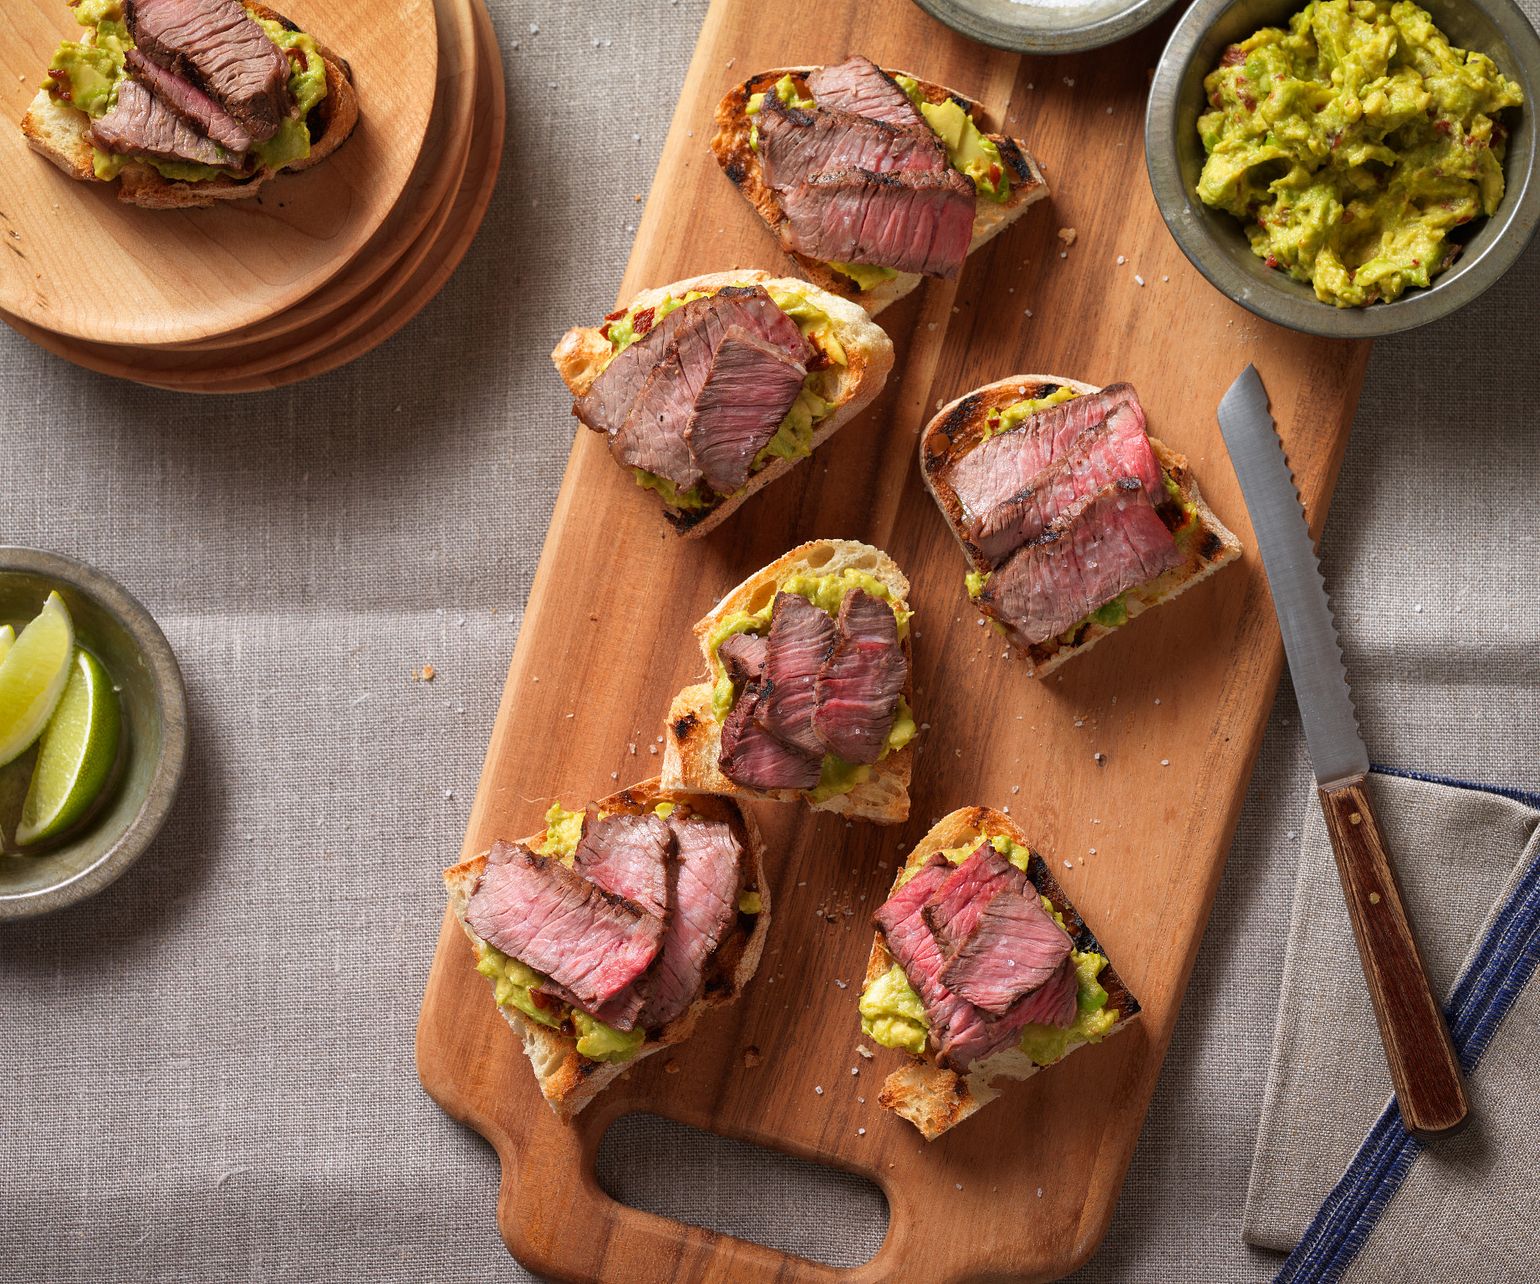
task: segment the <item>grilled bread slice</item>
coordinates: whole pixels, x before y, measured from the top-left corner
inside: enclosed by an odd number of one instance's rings
[[[802,274],[818,286],[861,303],[872,315],[916,289],[923,277],[914,273],[902,273],[866,288],[828,264],[793,250],[787,217],[777,197],[765,181],[758,151],[750,144],[755,120],[747,111],[752,95],[773,92],[777,82],[789,74],[799,83],[817,67],[806,65],[762,71],[734,87],[720,102],[714,116],[715,133],[710,146],[721,168],[761,217]],[[959,92],[913,76],[924,102],[940,103],[950,99],[962,107],[998,149],[1012,188],[1004,203],[982,194],[977,198],[970,254],[1021,216],[1029,206],[1049,195],[1048,186],[1035,160],[1020,141],[985,130],[987,122],[981,105]],[[890,77],[911,75],[907,72],[885,69]]]
[[[1100,391],[1095,385],[1059,376],[1031,374],[1010,377],[982,386],[945,405],[929,422],[920,437],[919,454],[922,478],[963,549],[970,571],[987,572],[991,566],[966,542],[962,504],[944,476],[950,465],[979,444],[989,413],[1023,401],[1041,399],[1064,387],[1083,395]],[[1151,435],[1150,440],[1156,458],[1194,513],[1195,527],[1179,541],[1184,560],[1173,569],[1126,592],[1127,621],[1181,593],[1240,556],[1241,544],[1204,502],[1186,459]],[[1013,647],[1014,652],[1023,653],[1036,677],[1044,678],[1070,659],[1096,644],[1122,625],[1084,620],[1066,635],[1027,648]]]
[[[771,897],[764,873],[764,847],[757,825],[730,800],[683,796],[662,788],[656,776],[602,799],[594,806],[604,813],[640,814],[668,801],[688,808],[704,818],[726,822],[736,834],[743,850],[739,895],[757,894],[758,913],[742,913],[708,964],[704,993],[683,1013],[663,1028],[650,1032],[635,1055],[622,1062],[592,1060],[578,1053],[576,1036],[565,1024],[560,1030],[537,1022],[510,1004],[498,1008],[522,1042],[543,1096],[560,1119],[569,1121],[604,1089],[645,1057],[688,1038],[705,1011],[734,1002],[755,973],[769,929]],[[488,859],[485,852],[443,871],[450,907],[479,958],[483,942],[466,921],[466,910]],[[533,850],[547,839],[545,830],[522,841]]]
[[[872,765],[865,776],[850,790],[816,801],[801,790],[787,789],[764,791],[743,787],[726,776],[719,767],[723,724],[714,713],[713,682],[721,676],[721,665],[711,649],[711,638],[723,620],[739,612],[756,613],[772,603],[779,586],[794,575],[830,576],[849,571],[870,576],[886,588],[889,601],[898,609],[908,611],[909,582],[887,553],[867,544],[845,540],[815,540],[793,549],[734,588],[693,628],[708,668],[709,680],[683,689],[674,699],[668,712],[662,779],[664,787],[686,793],[781,801],[806,800],[813,809],[890,825],[907,819],[910,805],[909,790],[915,748],[912,740]],[[912,703],[912,669],[901,697]],[[906,634],[900,642],[909,656],[909,641]]]
[[[886,1077],[879,1098],[880,1103],[914,1124],[929,1141],[966,1119],[1002,1092],[997,1081],[1025,1080],[1045,1068],[1018,1046],[1011,1046],[974,1064],[963,1074],[939,1066],[929,1051],[922,1057],[912,1057]],[[892,888],[895,892],[905,871],[924,863],[933,853],[974,843],[983,837],[1004,837],[1023,848],[1031,847],[1025,834],[1009,817],[992,809],[974,806],[956,810],[941,818],[919,841],[901,868]],[[1061,917],[1077,951],[1106,955],[1041,856],[1033,849],[1026,872],[1032,884]],[[1092,1041],[1099,1042],[1129,1026],[1137,1017],[1141,1007],[1109,961],[1101,970],[1096,981],[1108,995],[1101,1011],[1117,1015]],[[888,973],[895,964],[880,930],[874,937],[863,989]],[[1071,1037],[1052,1065],[1087,1044],[1087,1039]]]
[[[353,132],[359,117],[359,104],[348,63],[317,41],[317,51],[325,62],[327,93],[306,118],[312,146],[308,156],[276,170],[259,167],[249,174],[233,174],[195,181],[169,179],[145,160],[130,160],[118,176],[118,198],[125,203],[155,209],[208,207],[222,201],[243,200],[252,197],[280,173],[293,173],[316,166],[338,149]],[[37,92],[20,124],[32,148],[74,179],[86,182],[112,182],[97,177],[94,165],[94,148],[87,134],[92,117],[44,87]],[[248,1],[244,6],[251,15],[274,21],[292,32],[300,28],[267,5]]]
[[[895,360],[891,340],[861,306],[800,279],[775,277],[764,271],[747,269],[707,274],[642,291],[610,319],[629,318],[659,306],[665,299],[681,299],[691,293],[712,294],[726,286],[759,285],[773,292],[795,292],[828,317],[846,360],[844,364],[833,363],[820,372],[821,396],[835,408],[814,424],[809,455],[879,396]],[[576,327],[565,333],[552,353],[553,362],[574,398],[584,396],[616,353],[606,334],[608,324],[598,327]],[[802,461],[776,456],[755,472],[739,490],[704,507],[677,507],[663,500],[664,514],[676,531],[686,538],[702,536],[726,519],[741,503]]]

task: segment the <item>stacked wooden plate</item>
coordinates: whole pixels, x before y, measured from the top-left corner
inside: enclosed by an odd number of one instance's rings
[[[119,203],[115,186],[74,182],[30,150],[19,129],[0,121],[0,281],[0,319],[47,350],[93,370],[159,387],[205,393],[257,391],[281,386],[335,369],[379,345],[407,323],[443,286],[468,249],[492,197],[506,123],[502,65],[496,37],[482,0],[278,0],[276,7],[348,61],[360,101],[361,121],[351,140],[314,170],[279,177],[251,200],[200,210],[151,211]],[[8,121],[19,122],[60,40],[76,34],[66,0],[14,0],[0,14],[0,101]]]

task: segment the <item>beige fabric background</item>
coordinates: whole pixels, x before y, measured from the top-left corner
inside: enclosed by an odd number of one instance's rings
[[[478,243],[447,291],[391,345],[330,378],[262,397],[206,400],[158,394],[79,371],[0,331],[0,539],[75,552],[120,578],[157,614],[183,660],[195,743],[187,786],[157,848],[111,892],[62,916],[0,931],[0,1280],[526,1280],[501,1247],[491,1217],[498,1170],[488,1146],[441,1115],[417,1087],[411,1048],[417,1005],[442,906],[435,870],[458,845],[572,425],[544,354],[569,320],[607,311],[700,19],[705,0],[609,6],[494,0],[509,79],[510,138],[497,198]],[[1540,609],[1536,327],[1540,252],[1533,249],[1509,278],[1455,322],[1380,345],[1324,543],[1366,733],[1381,762],[1540,787]],[[1273,1026],[1308,776],[1288,690],[1276,708],[1187,1002],[1111,1234],[1084,1280],[1264,1279],[1275,1261],[1241,1244],[1241,1214]],[[881,1199],[835,1176],[641,1125],[608,1146],[602,1169],[612,1189],[641,1203],[803,1251],[858,1261],[881,1241]],[[425,660],[441,675],[430,687],[408,681]]]

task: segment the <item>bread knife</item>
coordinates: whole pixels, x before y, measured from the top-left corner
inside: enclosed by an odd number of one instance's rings
[[[1368,789],[1369,758],[1360,734],[1330,604],[1302,506],[1256,369],[1248,365],[1220,402],[1217,416],[1250,516],[1278,619],[1327,827],[1402,1119],[1411,1135],[1428,1140],[1454,1133],[1467,1122],[1469,1110],[1463,1075],[1440,1006],[1432,992]]]

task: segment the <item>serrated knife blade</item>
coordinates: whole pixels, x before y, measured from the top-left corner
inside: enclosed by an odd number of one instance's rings
[[[1403,1123],[1412,1134],[1428,1141],[1458,1131],[1470,1116],[1461,1068],[1423,962],[1394,871],[1390,850],[1372,806],[1368,755],[1360,735],[1330,605],[1296,485],[1268,407],[1266,392],[1254,367],[1248,366],[1221,400],[1217,415],[1252,522],[1275,607],[1318,786],[1318,792]]]
[[[1314,771],[1322,787],[1365,774],[1369,768],[1369,758],[1360,734],[1328,595],[1298,492],[1269,409],[1266,393],[1255,367],[1249,365],[1221,400],[1217,416],[1253,525],[1278,618]]]

